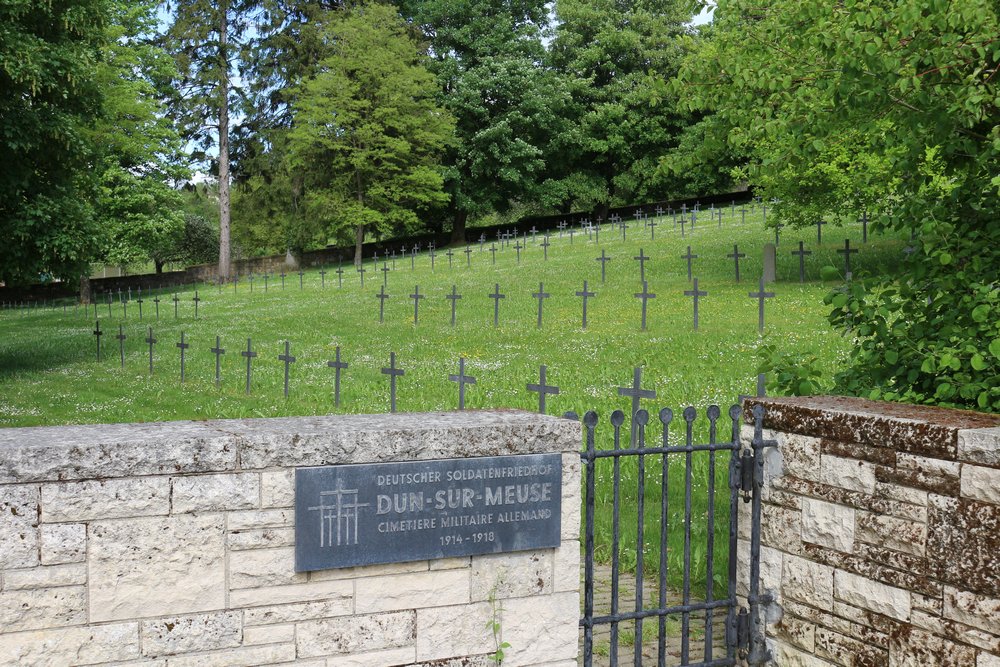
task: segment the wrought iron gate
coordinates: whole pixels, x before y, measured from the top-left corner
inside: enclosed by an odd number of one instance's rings
[[[654,662],[652,641],[644,646],[644,629],[656,633],[655,664],[692,666],[759,665],[768,659],[760,620],[762,597],[759,590],[761,493],[763,480],[763,449],[776,443],[762,439],[763,407],[756,406],[753,413],[754,435],[748,449],[741,445],[740,431],[743,416],[738,405],[729,408],[729,434],[719,441],[721,409],[713,405],[708,408],[708,444],[695,444],[693,434],[698,413],[692,406],[683,410],[684,444],[668,444],[673,412],[665,407],[657,414],[663,430],[659,442],[647,443],[648,411],[637,410],[629,432],[623,411],[615,411],[610,418],[612,433],[600,432],[598,415],[592,411],[584,414],[585,449],[581,454],[584,470],[585,516],[584,595],[581,625],[583,636],[583,665],[594,665],[594,629],[609,626],[610,639],[599,647],[602,661],[612,666],[631,662],[637,667]],[[611,507],[602,509],[602,522],[611,512],[610,579],[609,608],[595,609],[595,528],[598,478],[607,479],[606,465],[610,463]],[[668,601],[670,509],[670,470],[683,460],[683,549],[680,600]],[[702,481],[707,497],[704,590],[692,593],[692,547],[693,524],[692,504],[695,481]],[[659,486],[659,536],[656,599],[644,600],[644,556],[647,546],[644,523],[649,513],[655,522],[657,507],[648,508],[646,500],[647,484]],[[629,610],[620,609],[621,555],[635,548],[634,601]],[[728,520],[727,568],[720,578],[714,569],[716,513]],[[621,546],[623,500],[635,502],[635,544]],[[631,465],[635,463],[635,500],[623,496],[622,480],[623,464]],[[749,555],[739,553],[740,517],[749,523]],[[724,505],[716,505],[717,463],[728,466],[728,476],[719,497]],[[695,480],[694,456],[707,457],[707,475],[705,480]],[[737,584],[740,557],[746,559],[748,578],[740,596]],[[623,631],[629,633],[632,644],[632,657],[619,656]],[[680,637],[672,640],[668,637],[667,618],[680,619]],[[598,449],[595,436],[613,436],[613,444]],[[680,641],[668,653],[668,641]],[[717,457],[729,453],[728,460],[717,461]],[[716,597],[716,589],[724,589],[726,594]],[[739,500],[749,504],[742,512]]]

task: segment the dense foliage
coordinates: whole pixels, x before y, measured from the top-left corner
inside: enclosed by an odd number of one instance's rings
[[[681,72],[679,91],[694,109],[712,111],[712,131],[752,157],[744,172],[765,198],[777,200],[772,224],[813,225],[820,216],[851,219],[869,215],[873,227],[911,230],[914,241],[899,257],[898,272],[889,275],[857,276],[827,297],[834,325],[856,339],[850,367],[834,378],[834,390],[889,399],[1000,410],[1000,198],[1000,93],[997,70],[1000,59],[1000,4],[993,0],[971,0],[959,4],[857,0],[832,5],[821,0],[719,0],[713,37],[699,46]]]

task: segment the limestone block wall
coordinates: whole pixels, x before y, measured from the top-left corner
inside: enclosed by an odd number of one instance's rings
[[[173,667],[289,664],[334,667],[383,667],[387,665],[485,666],[495,648],[490,622],[499,621],[501,640],[509,644],[504,665],[576,665],[579,604],[580,423],[520,412],[470,412],[444,414],[356,416],[7,429],[0,431],[0,665],[130,665]],[[293,470],[305,466],[551,452],[563,452],[562,546],[556,549],[299,573],[294,572]]]
[[[779,444],[766,455],[763,497],[761,567],[763,590],[775,596],[767,611],[769,644],[776,664],[784,666],[810,665],[1000,667],[1000,418],[975,413],[830,397],[749,400],[746,409],[761,402],[766,409],[764,436]],[[743,436],[749,440],[754,429],[745,426]],[[750,533],[742,533],[744,550]]]

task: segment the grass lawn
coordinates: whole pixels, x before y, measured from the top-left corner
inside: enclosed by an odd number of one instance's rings
[[[696,439],[708,437],[704,409],[712,403],[728,408],[740,393],[753,393],[760,344],[772,341],[784,349],[816,355],[830,372],[843,360],[851,343],[829,328],[821,298],[833,285],[819,283],[820,266],[844,264],[836,251],[847,238],[862,251],[851,258],[855,272],[878,271],[895,261],[903,245],[899,239],[874,238],[862,246],[860,225],[824,227],[824,245],[816,246],[816,229],[783,230],[778,252],[778,282],[768,287],[778,295],[766,304],[766,332],[757,334],[757,301],[748,297],[761,273],[762,245],[774,239],[773,231],[762,229],[760,206],[742,224],[739,208],[719,226],[705,217],[683,239],[669,218],[661,219],[654,236],[631,220],[626,240],[606,226],[598,242],[582,234],[553,234],[547,262],[530,237],[518,263],[513,242],[495,256],[474,244],[470,269],[461,248],[454,248],[453,268],[440,248],[432,272],[429,254],[398,260],[388,277],[384,322],[380,323],[378,294],[383,278],[369,259],[363,288],[354,269],[345,269],[342,289],[331,271],[322,289],[318,269],[306,272],[302,290],[297,275],[270,279],[267,293],[257,277],[252,294],[244,277],[235,289],[200,285],[199,319],[194,319],[193,288],[181,291],[178,319],[171,301],[161,301],[158,322],[147,294],[140,322],[136,303],[129,303],[127,320],[119,303],[97,309],[104,335],[102,361],[95,361],[94,307],[0,312],[0,426],[11,426],[333,414],[333,370],[327,367],[337,345],[349,366],[343,376],[341,412],[377,413],[389,410],[389,381],[379,370],[388,366],[391,351],[405,373],[398,385],[398,411],[437,411],[457,408],[458,388],[447,376],[457,372],[460,355],[477,383],[467,389],[466,408],[537,408],[537,395],[527,392],[525,384],[537,382],[540,364],[548,365],[548,383],[560,386],[561,394],[548,397],[548,413],[597,411],[602,419],[598,447],[610,447],[610,412],[630,405],[616,390],[631,383],[633,367],[643,367],[643,387],[657,391],[657,399],[642,401],[652,415],[649,438],[660,440],[656,410],[665,405],[674,409],[673,445],[683,436],[682,407],[693,404],[699,411]],[[683,458],[671,462],[670,572],[678,574],[683,543]],[[659,458],[651,456],[647,464],[646,560],[651,569],[658,563]],[[635,463],[623,465],[623,562],[635,564]],[[610,548],[611,461],[599,462],[598,553],[607,559]],[[716,542],[720,547],[717,573],[724,570],[727,460],[717,465]],[[706,516],[707,456],[695,456],[693,516]],[[632,259],[642,250],[647,257],[646,280],[657,297],[649,302],[647,331],[640,330],[639,263]],[[689,244],[697,256],[692,268],[702,290],[699,331],[694,331],[685,253]],[[705,524],[695,520],[692,536],[695,570],[704,573]],[[287,339],[297,360],[290,370],[290,397],[282,396],[284,365],[277,359]],[[239,355],[250,337],[255,351],[251,395],[245,394],[246,360]],[[798,258],[790,254],[801,239],[809,250],[806,284],[798,283]],[[581,291],[585,279],[596,295],[588,301],[588,328],[581,328]],[[506,298],[500,302],[500,326],[493,327],[493,300],[487,297],[497,283]],[[214,383],[216,335],[224,348],[221,387]],[[536,327],[539,282],[552,297],[545,301],[543,328]],[[177,344],[183,331],[187,343],[185,381],[181,384]],[[740,246],[742,283],[734,282],[732,244]],[[456,325],[452,328],[449,293],[454,284],[459,294]],[[149,374],[147,327],[154,328],[154,374]],[[124,370],[119,363],[118,326],[127,334]],[[602,248],[611,259],[603,284],[598,257]],[[414,288],[422,293],[418,323],[414,325]]]

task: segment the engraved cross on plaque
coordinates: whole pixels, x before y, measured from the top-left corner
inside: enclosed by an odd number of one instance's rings
[[[358,503],[358,489],[343,489],[338,479],[337,487],[333,490],[320,492],[320,505],[308,507],[307,510],[318,512],[320,532],[320,547],[326,547],[353,545],[358,544],[358,509],[368,507],[371,503]],[[328,499],[333,504],[327,504]]]

